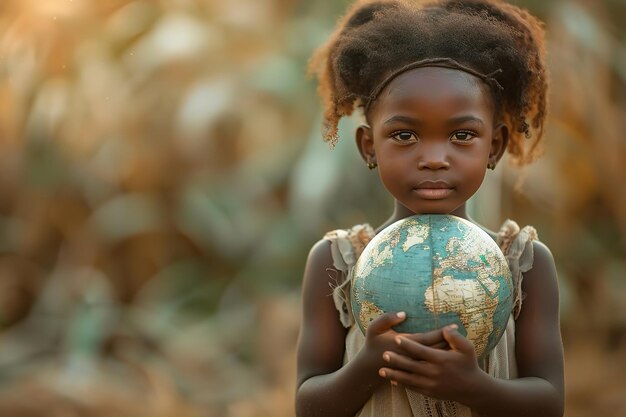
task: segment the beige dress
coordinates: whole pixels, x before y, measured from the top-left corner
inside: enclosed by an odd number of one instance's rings
[[[532,240],[538,239],[534,227],[527,226],[522,229],[513,221],[507,220],[502,226],[498,234],[497,242],[508,261],[512,274],[515,291],[514,307],[503,336],[492,352],[484,360],[480,365],[487,373],[497,378],[512,379],[518,377],[515,357],[515,320],[518,316],[522,305],[523,294],[521,290],[522,274],[532,268],[533,258]],[[337,285],[333,287],[333,298],[342,324],[349,329],[346,337],[344,363],[349,362],[364,345],[365,338],[356,324],[352,315],[350,305],[350,280],[346,279],[365,246],[371,240],[375,233],[369,225],[365,224],[348,229],[335,230],[326,234],[325,239],[331,242],[331,251],[335,269],[340,273]],[[417,393],[400,386],[393,386],[389,384],[382,384],[356,416],[363,417],[471,417],[472,413],[469,408],[457,402],[438,400]]]

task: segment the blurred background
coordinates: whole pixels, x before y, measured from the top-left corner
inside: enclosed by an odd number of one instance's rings
[[[368,221],[375,226],[385,220],[392,205],[376,177],[358,157],[352,136],[356,119],[343,120],[339,145],[332,151],[320,140],[321,110],[313,82],[304,76],[309,54],[325,40],[349,1],[247,0],[1,0],[0,5],[0,416],[128,416],[285,417],[294,415],[295,349],[300,317],[300,281],[308,250],[326,231]],[[561,289],[562,325],[566,359],[567,416],[626,416],[626,223],[626,47],[626,1],[517,1],[547,22],[552,91],[545,157],[523,172],[502,164],[487,179],[471,207],[475,219],[495,230],[507,218],[534,225],[557,259]],[[514,189],[523,177],[520,193]]]

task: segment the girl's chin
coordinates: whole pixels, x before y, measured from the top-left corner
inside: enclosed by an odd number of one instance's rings
[[[440,201],[429,201],[428,204],[424,204],[405,206],[410,213],[415,214],[448,214],[459,215],[460,210],[462,206],[453,205]]]

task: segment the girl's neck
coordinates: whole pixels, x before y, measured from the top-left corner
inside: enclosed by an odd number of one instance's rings
[[[401,204],[397,201],[395,201],[394,206],[394,210],[390,218],[385,221],[382,225],[377,228],[376,233],[388,226],[396,222],[397,221],[416,214]],[[448,214],[454,215],[473,222],[467,214],[466,203],[464,203],[455,210]]]

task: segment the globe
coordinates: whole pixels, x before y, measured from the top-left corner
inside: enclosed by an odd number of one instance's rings
[[[406,312],[407,318],[393,329],[399,332],[414,333],[427,332],[455,323],[459,326],[459,331],[471,341],[479,358],[488,353],[495,347],[505,330],[513,306],[513,289],[510,271],[506,259],[495,241],[483,230],[467,220],[451,215],[416,215],[398,221],[382,230],[367,244],[351,272],[351,308],[357,323],[364,335],[370,322],[385,312]]]

